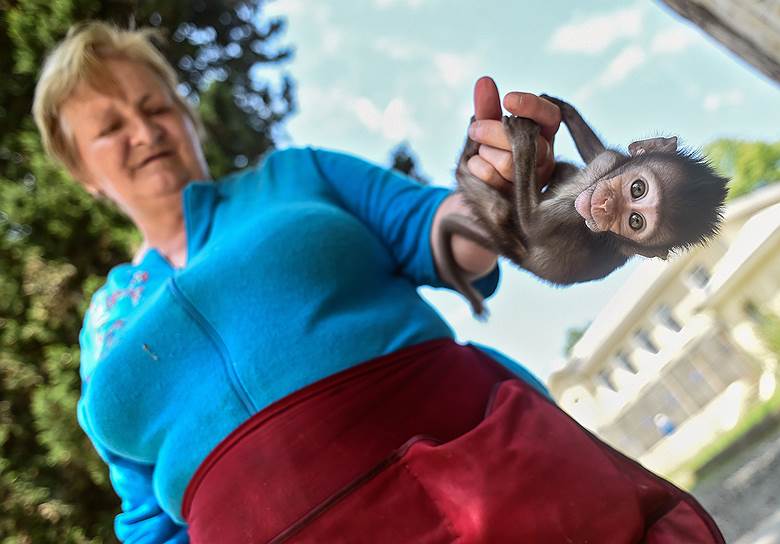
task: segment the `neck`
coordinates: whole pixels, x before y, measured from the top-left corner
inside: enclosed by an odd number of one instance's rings
[[[134,260],[138,260],[149,248],[154,248],[172,264],[177,267],[183,266],[186,260],[186,253],[187,243],[181,192],[161,198],[157,197],[152,204],[141,209],[134,210],[130,217],[142,234],[143,242]]]
[[[574,190],[570,187],[566,187],[554,194],[550,195],[549,199],[544,204],[545,207],[544,214],[550,225],[558,225],[563,224],[580,227],[585,230],[589,231],[585,225],[585,221],[576,210],[574,203],[582,188],[578,187]]]

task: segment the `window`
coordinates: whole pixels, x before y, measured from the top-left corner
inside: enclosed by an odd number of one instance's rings
[[[638,371],[636,367],[632,362],[629,357],[625,352],[621,351],[616,355],[616,360],[619,367],[623,368],[634,374],[636,374]]]
[[[642,348],[654,354],[658,353],[659,350],[648,334],[643,330],[639,330],[634,335],[637,342]]]
[[[658,309],[656,314],[660,323],[666,327],[676,332],[680,331],[682,327],[681,326],[672,313],[670,308],[666,305],[661,305]]]
[[[698,265],[692,269],[689,274],[689,279],[693,285],[699,288],[704,288],[709,281],[710,280],[710,276],[707,270],[702,265]]]
[[[706,379],[697,364],[692,359],[686,359],[678,362],[670,371],[670,377],[680,386],[679,389],[687,398],[690,404],[692,403],[698,410],[708,404],[719,392],[721,388],[716,388],[710,381]]]

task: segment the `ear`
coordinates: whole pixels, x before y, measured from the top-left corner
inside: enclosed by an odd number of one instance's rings
[[[79,164],[73,164],[68,166],[68,172],[72,178],[94,198],[100,198],[105,196],[100,189],[81,168]]]
[[[632,142],[628,147],[629,153],[632,156],[636,156],[651,152],[661,152],[674,153],[677,149],[677,136],[667,138],[661,137]]]

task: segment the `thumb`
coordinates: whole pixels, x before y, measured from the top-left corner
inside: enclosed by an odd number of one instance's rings
[[[496,85],[492,78],[483,75],[476,83],[474,89],[474,111],[476,119],[487,119],[500,120],[502,116],[502,111],[499,93]]]

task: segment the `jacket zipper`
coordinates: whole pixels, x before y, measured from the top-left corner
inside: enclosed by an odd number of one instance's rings
[[[193,320],[215,347],[221,358],[234,392],[242,403],[250,416],[257,412],[257,408],[251,398],[245,386],[241,381],[234,364],[222,339],[216,330],[211,324],[198,310],[194,305],[180,289],[176,282],[176,278],[171,276],[168,286],[170,291]]]

